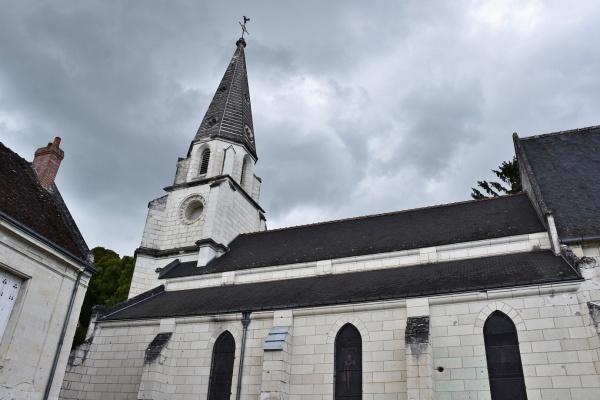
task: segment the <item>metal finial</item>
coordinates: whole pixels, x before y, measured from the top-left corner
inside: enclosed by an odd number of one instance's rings
[[[249,33],[246,28],[246,22],[250,21],[250,18],[248,18],[245,16],[243,16],[244,23],[242,24],[240,21],[239,23],[242,29],[242,38],[244,37],[244,33],[249,34]]]

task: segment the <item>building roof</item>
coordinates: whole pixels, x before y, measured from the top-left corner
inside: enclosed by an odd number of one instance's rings
[[[39,182],[38,176],[32,165],[11,150],[0,143],[0,211],[83,261],[87,261],[89,250],[66,207],[59,192],[53,183],[49,191],[44,189]]]
[[[244,145],[251,154],[256,158],[256,152],[250,98],[244,50],[246,43],[243,39],[239,39],[236,43],[237,48],[209,106],[195,137],[192,143],[205,138],[223,138]]]
[[[491,199],[466,202],[315,224],[290,228],[238,235],[229,245],[230,251],[208,263],[205,267],[196,267],[195,263],[182,263],[161,274],[163,279],[297,263],[406,250],[540,232],[545,230],[526,194],[519,194]]]
[[[600,174],[597,169],[600,164],[600,126],[599,126],[522,138],[514,137],[523,172],[532,180],[533,190],[539,196],[540,212],[544,214],[549,212],[553,214],[560,239],[582,238],[600,235],[600,198],[596,189],[600,186]]]
[[[235,312],[286,309],[385,300],[494,289],[582,280],[575,270],[562,258],[549,251],[539,251],[480,258],[342,274],[256,283],[172,291],[153,290],[153,296],[140,295],[141,301],[132,305],[131,298],[124,307],[115,307],[105,320],[138,319],[206,315]]]

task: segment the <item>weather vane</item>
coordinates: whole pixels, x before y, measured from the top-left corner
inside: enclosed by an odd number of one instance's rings
[[[242,38],[244,37],[244,33],[249,34],[249,33],[246,28],[246,22],[250,21],[250,18],[248,18],[245,16],[243,16],[244,23],[242,24],[240,21],[239,23],[242,29]]]

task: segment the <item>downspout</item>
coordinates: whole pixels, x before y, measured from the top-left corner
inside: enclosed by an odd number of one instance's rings
[[[242,319],[241,321],[243,325],[243,329],[241,349],[238,377],[236,395],[236,400],[240,400],[243,369],[245,352],[246,340],[248,326],[251,321],[250,318],[250,312],[244,311],[242,314]]]
[[[54,359],[48,382],[46,388],[44,396],[44,400],[48,400],[54,377],[58,363],[59,358],[62,348],[68,325],[73,308],[79,285],[82,276],[86,268],[80,268],[72,292],[70,301],[60,337]]]

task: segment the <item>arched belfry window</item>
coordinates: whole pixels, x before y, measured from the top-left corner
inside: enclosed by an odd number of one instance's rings
[[[527,400],[523,371],[520,354],[517,332],[514,324],[508,316],[501,312],[496,311],[488,317],[483,329],[491,395],[492,400]]]
[[[335,391],[334,395],[336,400],[358,400],[362,399],[362,339],[360,333],[357,328],[350,324],[346,324],[341,328],[336,337],[335,344],[335,374],[334,378],[335,386]]]
[[[208,172],[208,168],[210,157],[210,149],[206,149],[202,152],[201,156],[200,169],[199,174],[202,175],[206,174]]]
[[[245,179],[247,172],[247,164],[248,166],[246,159],[244,158],[242,163],[241,176],[240,180],[240,184],[243,188]]]
[[[213,351],[208,394],[208,400],[229,400],[231,395],[232,381],[235,351],[235,341],[230,332],[226,331],[219,336],[214,345]]]

